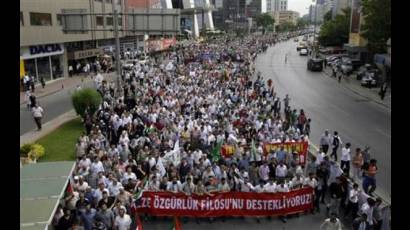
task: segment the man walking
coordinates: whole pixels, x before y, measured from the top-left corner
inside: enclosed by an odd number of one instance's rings
[[[325,154],[327,154],[327,152],[329,148],[329,146],[331,142],[331,135],[330,137],[329,132],[327,129],[320,139],[320,146]]]
[[[338,136],[338,132],[336,131],[335,130],[334,135],[332,141],[332,152],[330,156],[330,157],[334,157],[335,161],[337,161],[337,151],[339,146],[342,142],[340,136]]]
[[[33,117],[35,121],[38,128],[38,130],[39,132],[42,128],[41,120],[43,116],[44,111],[37,103],[32,109],[32,111]]]

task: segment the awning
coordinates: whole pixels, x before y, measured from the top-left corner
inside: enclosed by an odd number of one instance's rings
[[[76,163],[72,161],[64,161],[60,162],[53,162],[30,164],[23,166],[20,171],[20,230],[42,230],[46,229],[51,222],[59,202],[63,195],[69,180],[69,177],[72,173]]]

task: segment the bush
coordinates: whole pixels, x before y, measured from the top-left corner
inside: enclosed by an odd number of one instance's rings
[[[72,102],[75,110],[77,114],[78,114],[85,119],[86,111],[90,114],[94,114],[97,110],[102,101],[101,95],[94,89],[90,88],[86,88],[75,92],[72,96]]]
[[[31,144],[26,144],[21,147],[20,150],[20,156],[24,157],[28,157],[32,159],[38,159],[45,155],[45,150],[43,146],[38,144],[34,144],[30,143]]]
[[[27,157],[29,152],[31,151],[32,145],[33,144],[24,144],[24,145],[20,147],[20,156],[23,157]]]

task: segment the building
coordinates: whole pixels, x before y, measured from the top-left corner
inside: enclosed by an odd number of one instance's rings
[[[351,19],[349,37],[349,43],[344,45],[344,48],[347,50],[348,54],[354,57],[363,61],[368,61],[369,59],[367,50],[366,45],[367,47],[367,40],[363,37],[360,35],[361,31],[361,27],[364,21],[363,19],[364,19],[362,14],[360,10],[361,7],[360,0],[352,0],[351,6]]]
[[[300,16],[300,15],[298,12],[294,11],[277,11],[272,13],[275,20],[275,26],[280,25],[286,23],[291,23],[295,25],[297,24],[297,21]]]
[[[286,0],[266,0],[266,8],[267,12],[284,11],[286,11],[288,8],[288,1]]]
[[[351,0],[333,0],[332,5],[329,7],[332,11],[332,18],[334,18],[337,16],[335,15],[341,14],[343,13],[343,9],[350,7],[351,7]]]
[[[246,6],[246,17],[248,18],[252,18],[254,19],[259,15],[267,12],[266,7],[266,0],[251,0]]]
[[[105,52],[113,52],[115,45],[113,20],[112,14],[114,8],[121,16],[130,11],[143,8],[147,9],[156,8],[155,15],[151,15],[150,10],[144,13],[140,13],[141,17],[148,18],[150,15],[151,26],[145,30],[131,24],[133,17],[128,15],[118,17],[118,26],[121,43],[121,50],[138,47],[137,43],[144,43],[144,35],[155,36],[167,36],[179,33],[179,11],[168,12],[160,7],[171,3],[169,0],[54,0],[20,0],[20,55],[22,74],[28,74],[38,80],[42,77],[46,82],[52,80],[68,76],[68,66],[72,66],[75,70],[76,63],[92,62],[96,57]],[[167,29],[174,21],[178,22],[173,30]],[[172,20],[167,20],[160,14],[167,14],[171,15]],[[166,29],[153,29],[162,27]]]
[[[99,54],[99,47],[113,44],[114,32],[106,31],[79,31],[76,33],[66,33],[63,29],[63,22],[62,13],[66,12],[75,13],[113,13],[113,6],[111,1],[76,0],[66,1],[44,0],[33,1],[27,0],[20,0],[20,59],[23,60],[25,72],[33,76],[37,79],[43,78],[46,81],[57,79],[68,75],[68,63],[75,61],[84,61]],[[113,17],[108,15],[101,16],[88,17],[84,24],[89,28],[102,29],[106,29],[113,28]],[[119,12],[123,12],[124,6],[124,1],[114,1],[114,7]],[[118,27],[122,29],[123,21],[122,17]],[[124,32],[120,32],[120,36],[124,36]]]

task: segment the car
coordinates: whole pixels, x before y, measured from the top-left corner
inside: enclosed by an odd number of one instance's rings
[[[320,58],[310,58],[307,63],[307,69],[313,71],[322,71],[323,69],[323,62],[324,60]]]
[[[377,72],[366,72],[365,76],[361,79],[361,84],[362,86],[366,86],[370,88],[372,87],[376,87],[377,86],[378,78]]]
[[[302,48],[300,51],[299,55],[302,56],[307,56],[308,54],[308,50],[306,48]]]
[[[344,74],[351,74],[353,71],[353,66],[350,58],[342,57],[341,62],[341,66],[340,64],[341,70],[341,72]]]
[[[305,43],[304,42],[300,42],[296,49],[298,51],[299,51],[304,48],[307,48]]]
[[[376,72],[376,74],[378,70],[370,64],[366,64],[362,66],[358,69],[356,76],[356,79],[359,80],[360,80],[367,74],[365,73],[372,72]]]

